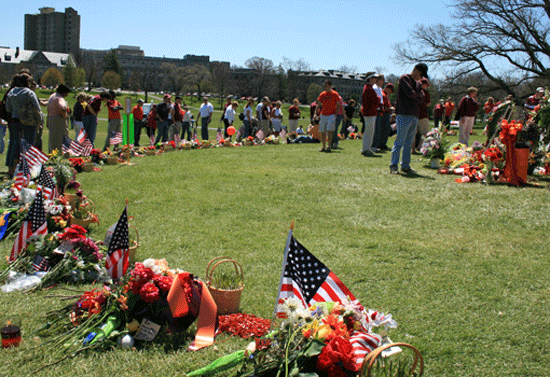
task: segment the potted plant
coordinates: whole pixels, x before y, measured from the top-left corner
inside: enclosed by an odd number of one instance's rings
[[[206,275],[207,280],[206,284],[213,298],[217,305],[219,315],[234,313],[238,311],[241,299],[241,294],[244,287],[244,276],[242,266],[237,262],[230,258],[221,256],[212,259],[207,266]]]
[[[426,138],[421,147],[420,151],[425,158],[429,160],[431,164],[430,167],[435,168],[440,168],[440,161],[444,158],[449,146],[449,141],[445,139],[442,139],[440,132],[436,129],[434,129],[426,134]]]

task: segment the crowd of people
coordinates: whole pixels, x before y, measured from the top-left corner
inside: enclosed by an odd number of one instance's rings
[[[395,107],[390,103],[389,96],[396,91],[393,83],[385,83],[384,75],[377,73],[368,74],[362,94],[360,108],[353,98],[343,99],[328,79],[324,83],[324,89],[310,106],[310,124],[305,133],[299,126],[299,120],[303,118],[299,100],[295,98],[288,110],[287,133],[302,135],[287,140],[294,143],[321,143],[320,152],[330,152],[339,146],[339,140],[359,131],[352,121],[357,111],[362,124],[360,131],[362,135],[361,155],[368,157],[377,157],[382,152],[390,150],[387,139],[395,133],[396,138],[391,149],[390,173],[398,173],[399,162],[403,173],[415,172],[410,166],[411,154],[420,148],[422,137],[430,131],[428,112],[431,101],[428,89],[430,85],[427,64],[419,63],[413,68],[412,72],[401,76],[397,86]],[[20,139],[41,149],[43,125],[49,128],[48,151],[61,150],[71,124],[75,132],[75,139],[83,129],[89,141],[95,146],[99,113],[103,104],[108,108],[108,129],[103,151],[111,146],[113,134],[121,132],[122,123],[120,111],[124,109],[113,90],[104,91],[92,97],[83,92],[77,94],[74,109],[70,109],[65,99],[71,90],[65,85],[60,83],[48,100],[39,100],[35,93],[37,86],[29,70],[24,69],[13,77],[9,88],[2,101],[2,119],[6,120],[9,137],[6,159],[9,175],[13,176],[18,162],[21,145]],[[161,103],[151,105],[148,113],[144,113],[143,100],[139,99],[131,111],[134,119],[134,146],[140,147],[142,129],[146,130],[149,143],[166,142],[170,140],[192,140],[195,118],[187,105],[182,102],[182,97],[165,94]],[[238,116],[242,122],[237,138],[244,139],[261,131],[263,136],[277,135],[284,129],[282,103],[263,96],[256,106],[254,98],[248,99],[241,113],[237,115],[239,103],[227,96],[220,121],[224,123],[224,138],[232,138],[228,131]],[[450,97],[445,100],[441,99],[433,107],[434,126],[448,132],[455,111],[454,121],[458,121],[459,142],[468,145],[473,126],[480,107],[477,97],[478,89],[471,86],[457,107]],[[209,128],[214,112],[214,107],[205,96],[198,110],[196,123],[203,140],[209,140]],[[534,95],[530,96],[525,104],[525,112],[532,111],[539,103],[545,91],[540,86]],[[500,103],[489,97],[483,107],[484,121]],[[2,124],[0,128],[0,153],[4,152],[4,136],[7,128]],[[41,107],[47,107],[47,120],[43,115]]]

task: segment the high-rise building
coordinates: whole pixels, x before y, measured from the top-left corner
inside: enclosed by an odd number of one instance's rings
[[[64,13],[56,12],[54,8],[48,7],[40,8],[40,14],[25,14],[25,25],[24,48],[30,50],[65,53],[70,53],[76,56],[79,54],[80,46],[80,15],[72,8],[66,8]]]

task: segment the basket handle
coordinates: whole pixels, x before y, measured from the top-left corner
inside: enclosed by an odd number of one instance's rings
[[[136,239],[135,241],[138,246],[139,246],[139,234],[136,227],[132,224],[129,224],[129,228],[130,227],[135,231],[136,235]]]
[[[419,365],[419,377],[423,374],[424,369],[424,365],[423,358],[420,352],[416,348],[411,345],[406,343],[402,343],[398,342],[384,345],[377,348],[372,351],[366,356],[364,360],[358,376],[362,376],[366,368],[366,377],[370,377],[372,368],[380,354],[385,350],[396,346],[409,348],[413,351],[415,355],[413,363],[411,370],[411,376],[415,370],[417,365]]]
[[[220,264],[225,263],[233,263],[235,270],[236,275],[238,276],[240,281],[243,282],[244,280],[244,276],[242,266],[238,262],[228,257],[220,256],[211,260],[208,265],[206,271],[206,275],[207,285],[209,285],[213,279],[213,274],[215,270]]]

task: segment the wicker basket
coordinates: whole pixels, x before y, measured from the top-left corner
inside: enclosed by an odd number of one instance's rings
[[[135,231],[136,237],[134,241],[133,240],[133,244],[129,249],[129,255],[128,253],[129,258],[129,262],[130,266],[134,264],[136,260],[136,253],[139,246],[139,234],[137,230],[134,225],[128,225]]]
[[[239,263],[232,259],[227,257],[218,257],[211,260],[208,265],[206,271],[206,284],[213,298],[217,305],[217,311],[218,315],[230,314],[239,311],[242,290],[244,289],[244,278],[242,266]],[[232,263],[235,269],[235,278],[238,283],[238,288],[229,290],[217,288],[212,286],[213,274],[216,268],[223,263]]]
[[[94,164],[92,163],[86,163],[81,166],[83,172],[92,172],[94,168]]]
[[[86,217],[88,218],[82,219],[73,217],[72,212],[68,215],[70,215],[70,224],[78,225],[86,229],[88,229],[89,226],[93,221],[91,216]],[[88,212],[94,214],[95,212],[95,207],[94,202],[87,198],[85,200],[91,204],[91,210]],[[75,198],[74,201],[70,202],[71,207],[75,206],[75,201],[79,199]]]
[[[106,163],[109,165],[117,165],[118,163],[118,157],[114,156],[112,157],[107,157],[106,159]]]
[[[156,150],[146,150],[145,154],[147,155],[145,156],[154,156],[156,154]]]
[[[379,347],[375,349],[366,356],[364,360],[361,368],[357,376],[363,376],[370,377],[373,367],[376,363],[377,360],[383,351],[396,346],[410,349],[414,354],[414,360],[411,369],[411,377],[415,371],[418,365],[419,369],[417,376],[422,376],[424,369],[424,364],[422,356],[420,352],[416,348],[409,344],[405,343],[391,343]]]

